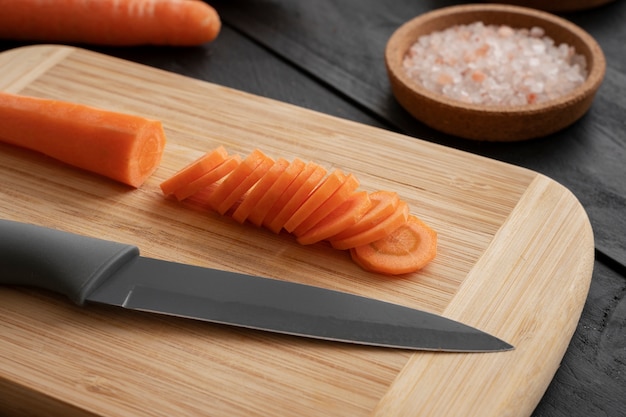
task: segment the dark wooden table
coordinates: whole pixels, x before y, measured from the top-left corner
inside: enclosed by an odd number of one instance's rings
[[[449,136],[433,130],[410,117],[397,103],[391,94],[384,66],[383,55],[386,42],[396,28],[412,17],[433,9],[460,3],[446,0],[401,1],[351,0],[338,1],[326,0],[227,0],[211,2],[221,15],[224,26],[219,38],[213,43],[193,48],[140,47],[122,48],[84,47],[112,55],[374,126],[380,127],[529,168],[547,175],[568,187],[579,199],[588,213],[595,235],[596,261],[589,295],[577,329],[560,367],[533,416],[557,417],[626,416],[626,1],[620,0],[592,10],[561,15],[585,29],[599,42],[607,58],[606,77],[590,111],[572,126],[549,137],[517,143],[482,143]],[[0,41],[0,51],[23,45],[13,41]]]

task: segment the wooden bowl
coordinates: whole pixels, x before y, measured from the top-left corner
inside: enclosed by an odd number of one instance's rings
[[[476,4],[442,8],[419,16],[402,25],[390,38],[386,47],[385,60],[392,91],[399,103],[414,117],[433,128],[446,133],[469,139],[489,141],[518,141],[545,136],[567,127],[581,117],[589,108],[605,74],[606,62],[601,48],[589,34],[569,21],[539,10],[511,5]],[[473,23],[481,20],[485,24],[504,24],[514,28],[529,28],[538,26],[544,29],[545,35],[553,39],[557,44],[565,43],[574,47],[577,53],[586,56],[588,75],[584,83],[571,92],[559,98],[541,103],[518,106],[467,104],[426,89],[418,82],[411,79],[403,68],[403,58],[410,47],[420,36],[447,29],[453,26]]]

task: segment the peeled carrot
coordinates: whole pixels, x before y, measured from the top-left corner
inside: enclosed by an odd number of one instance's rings
[[[416,271],[422,268],[436,256],[437,248],[437,233],[416,217],[411,215],[404,224],[388,235],[381,239],[362,246],[355,247],[350,250],[352,259],[361,267],[370,271],[391,275],[405,274]]]
[[[368,211],[371,206],[371,201],[368,192],[364,191],[354,193],[349,197],[338,207],[325,217],[312,228],[303,234],[297,237],[298,243],[305,245],[313,244],[324,240],[344,230],[353,225]]]
[[[263,222],[267,228],[275,233],[279,233],[284,226],[286,221],[290,218],[323,179],[327,172],[325,168],[313,162],[309,162],[305,168],[301,173],[288,188],[274,206],[277,210],[275,215],[268,215],[267,223]],[[283,196],[287,197],[287,201],[283,205],[282,198]]]
[[[57,43],[79,43],[118,46],[126,46],[147,44],[158,45],[185,46],[199,45],[214,40],[220,32],[221,24],[219,16],[215,9],[202,1],[190,0],[5,0],[0,15],[0,38]]]
[[[210,205],[219,213],[223,215],[267,172],[274,162],[273,160],[258,150],[255,150],[232,172],[226,178],[215,191],[209,199]]]
[[[305,168],[305,163],[296,157],[280,175],[261,199],[254,207],[248,217],[248,221],[257,226],[261,226],[266,216],[276,202],[303,169]]]
[[[206,153],[182,169],[177,172],[171,177],[161,183],[160,187],[164,194],[167,195],[173,194],[178,190],[183,188],[220,164],[229,156],[224,146],[221,146],[211,151]]]
[[[345,180],[346,176],[339,170],[335,170],[320,183],[318,187],[311,192],[293,214],[285,223],[283,227],[289,232],[292,232],[302,223],[319,207],[339,189]]]
[[[105,176],[134,187],[140,187],[159,165],[164,150],[166,139],[161,122],[134,115],[109,111],[75,103],[11,94],[0,91],[0,141],[39,152],[70,165]]]
[[[343,203],[355,192],[359,185],[359,182],[353,174],[349,174],[338,188],[315,209],[292,231],[295,236],[300,236],[308,231]]]
[[[254,186],[244,198],[242,202],[232,214],[233,219],[241,223],[245,221],[263,196],[267,194],[268,191],[281,174],[288,167],[289,163],[286,159],[280,158],[267,172]]]
[[[235,154],[227,157],[225,161],[207,172],[195,180],[180,188],[174,192],[175,197],[180,201],[188,198],[197,193],[204,188],[214,184],[229,174],[237,168],[241,162],[241,157]]]
[[[409,210],[408,205],[405,201],[400,201],[395,211],[390,215],[379,223],[364,231],[355,235],[346,238],[341,240],[336,240],[330,239],[330,243],[334,248],[344,250],[364,245],[383,238],[405,223],[409,215]]]

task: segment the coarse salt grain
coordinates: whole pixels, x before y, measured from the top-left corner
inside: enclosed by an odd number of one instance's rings
[[[528,29],[514,29],[508,26],[485,25],[482,21],[466,25],[459,25],[421,37],[409,48],[403,63],[408,75],[428,89],[453,99],[472,104],[517,106],[544,102],[563,96],[583,83],[587,75],[585,57],[576,53],[574,48],[566,44],[556,45],[539,26]]]

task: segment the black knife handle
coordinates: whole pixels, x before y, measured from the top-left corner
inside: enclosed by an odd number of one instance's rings
[[[89,294],[123,265],[139,255],[139,249],[135,246],[83,236],[39,226],[0,219],[0,284],[33,286],[64,294],[77,304],[82,305]]]

